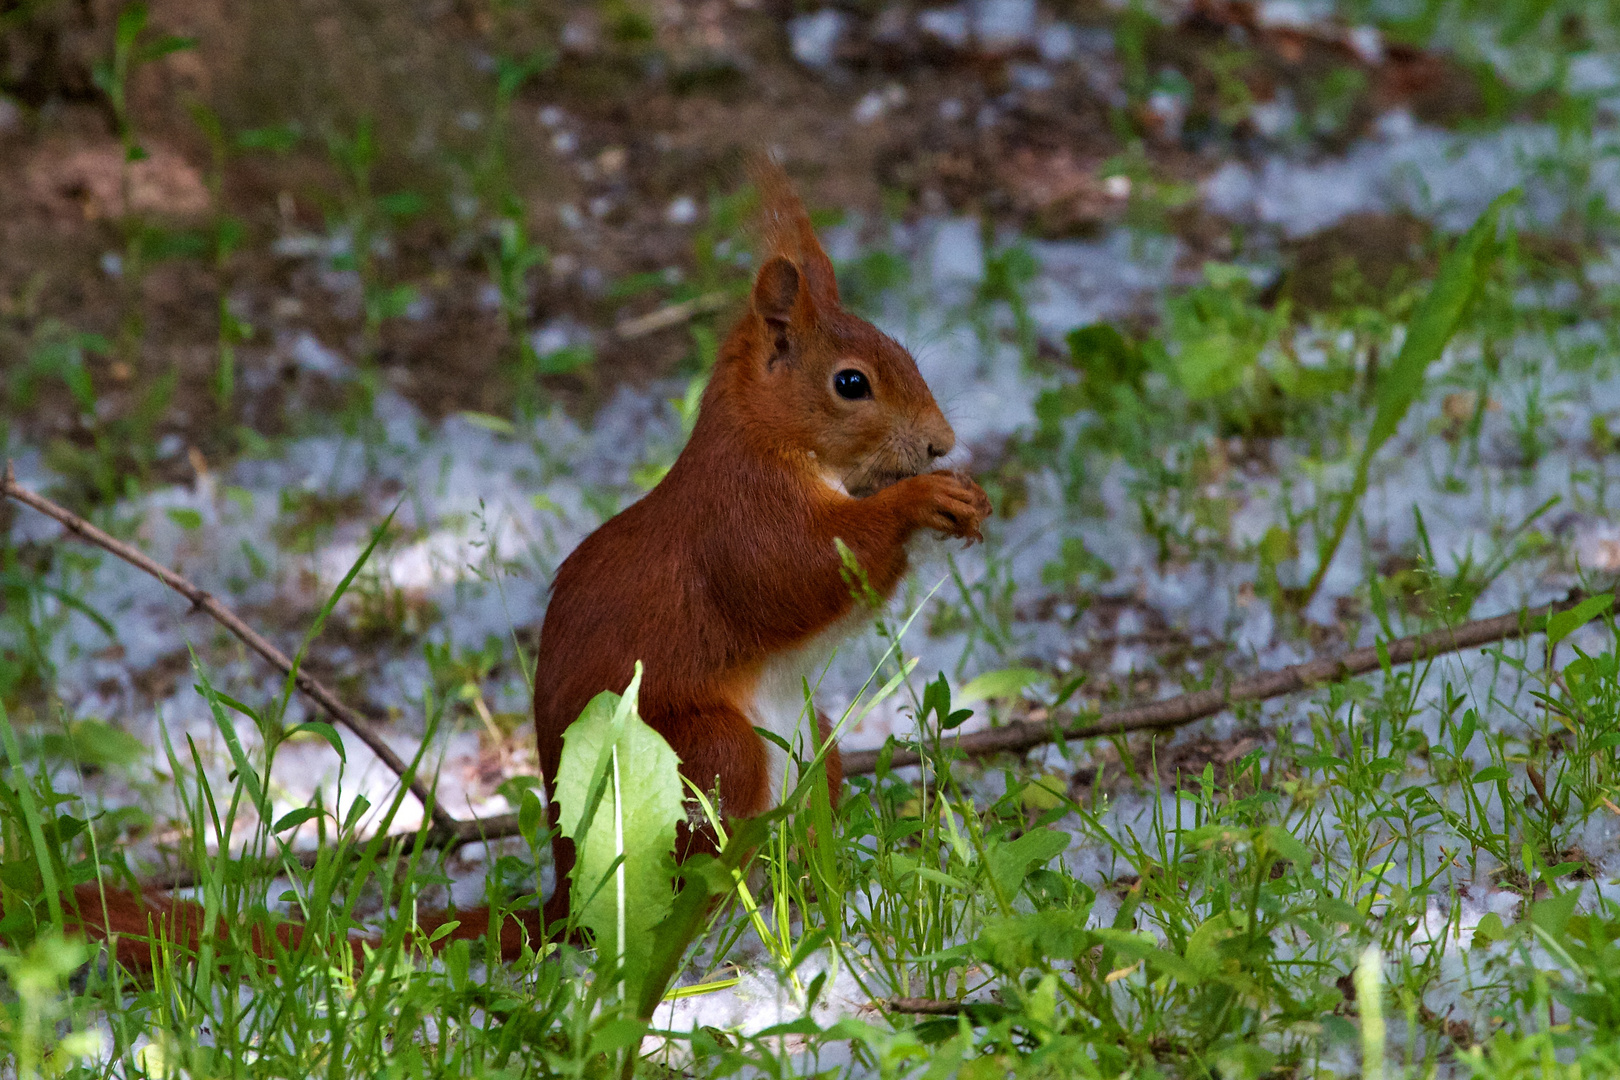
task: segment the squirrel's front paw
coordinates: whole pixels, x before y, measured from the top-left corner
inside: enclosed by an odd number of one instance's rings
[[[913,478],[913,482],[921,482],[927,486],[918,522],[919,526],[935,530],[947,537],[964,538],[971,542],[983,540],[981,524],[993,511],[988,496],[966,473],[952,471],[938,471]]]

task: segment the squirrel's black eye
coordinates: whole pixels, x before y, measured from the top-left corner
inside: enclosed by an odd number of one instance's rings
[[[839,396],[847,400],[856,400],[872,397],[872,391],[868,378],[863,372],[855,369],[843,369],[834,375],[834,387]]]

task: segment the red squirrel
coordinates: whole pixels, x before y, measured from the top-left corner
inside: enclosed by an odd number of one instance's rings
[[[841,305],[833,267],[782,170],[764,162],[757,169],[766,246],[747,309],[720,349],[690,440],[657,487],[587,537],[558,569],[541,633],[535,691],[535,724],[541,772],[551,796],[566,730],[597,692],[624,690],[638,660],[644,664],[638,711],[679,755],[682,773],[704,792],[718,790],[721,814],[734,819],[759,814],[780,798],[786,755],[755,732],[756,725],[792,743],[804,709],[802,677],[815,684],[833,648],[853,631],[857,607],[834,540],[848,545],[875,591],[887,598],[907,571],[909,542],[921,530],[973,540],[992,507],[983,491],[962,473],[929,469],[954,447],[955,436],[907,350]],[[553,842],[557,887],[544,908],[549,923],[566,915],[574,845],[559,835]],[[825,758],[835,797],[843,777],[836,747]]]
[[[783,786],[787,757],[754,730],[759,726],[792,743],[804,712],[802,678],[815,682],[832,651],[866,613],[853,596],[835,540],[853,552],[872,590],[887,598],[907,571],[909,543],[922,530],[975,541],[991,506],[984,492],[961,472],[930,469],[956,439],[908,351],[841,305],[833,267],[783,171],[764,162],[757,169],[766,249],[746,310],[721,347],[689,442],[658,486],[588,536],[557,570],[541,632],[535,687],[535,724],[539,761],[556,826],[554,786],[566,729],[599,691],[624,691],[639,660],[644,666],[638,711],[679,755],[682,773],[704,792],[716,792],[725,818],[746,818],[775,806]],[[557,834],[553,844],[557,886],[543,907],[546,925],[558,926],[568,913],[573,843]],[[507,919],[500,937],[505,958],[540,940],[539,911]],[[117,928],[131,933],[158,911],[122,894],[112,900]],[[421,920],[430,928],[454,917],[462,924],[446,939],[484,936],[490,913],[479,909]],[[167,924],[193,940],[202,918],[179,901],[160,907]],[[824,759],[835,799],[843,781],[840,757],[834,747]],[[680,855],[704,845],[703,836],[683,830]],[[813,732],[827,738],[827,719],[818,714]],[[83,895],[81,907],[99,909],[99,896]],[[86,929],[99,936],[100,920],[87,914]]]

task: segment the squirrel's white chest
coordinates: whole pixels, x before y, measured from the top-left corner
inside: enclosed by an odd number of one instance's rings
[[[774,657],[763,666],[745,711],[753,725],[780,737],[804,761],[814,757],[820,746],[819,720],[815,705],[806,698],[806,683],[813,694],[838,646],[870,620],[870,612],[859,608],[797,648]],[[798,781],[790,772],[790,756],[771,740],[765,738],[768,774],[767,807],[778,806],[787,790]]]
[[[814,703],[806,700],[806,683],[813,694],[839,645],[869,625],[875,613],[858,603],[845,616],[797,648],[775,656],[763,666],[743,710],[752,724],[781,738],[803,761],[813,758],[820,747],[819,719]],[[771,740],[765,738],[768,774],[767,807],[776,807],[798,778],[790,773],[790,756]],[[944,550],[940,537],[926,530],[919,530],[907,546],[914,558]],[[827,478],[830,487],[836,482]]]

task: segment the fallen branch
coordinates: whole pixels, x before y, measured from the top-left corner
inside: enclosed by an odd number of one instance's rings
[[[69,532],[149,574],[191,601],[193,610],[203,611],[284,674],[293,672],[292,660],[214,597],[138,549],[115,538],[70,511],[18,484],[10,461],[0,479],[0,495],[37,510],[62,524]],[[340,700],[328,687],[300,667],[295,676],[296,687],[338,723],[355,733],[394,774],[402,778],[409,772],[409,766],[391,748],[374,722]],[[413,776],[408,787],[430,814],[435,830],[455,833],[471,823],[459,821],[439,806],[432,792],[420,777]]]
[[[1022,721],[958,738],[949,745],[970,757],[1023,751],[1048,742],[1114,735],[1137,730],[1175,728],[1219,713],[1236,703],[1271,699],[1378,670],[1383,663],[1378,647],[1367,647],[1230,682],[1224,686],[1185,694],[1152,703],[1104,711],[1097,720],[1068,727]],[[1575,589],[1562,601],[1389,642],[1382,651],[1391,667],[1533,634],[1543,629],[1548,616],[1577,606],[1588,594]],[[879,750],[853,751],[842,756],[845,775],[875,772]],[[916,765],[922,760],[917,750],[896,748],[890,759],[891,767]]]

